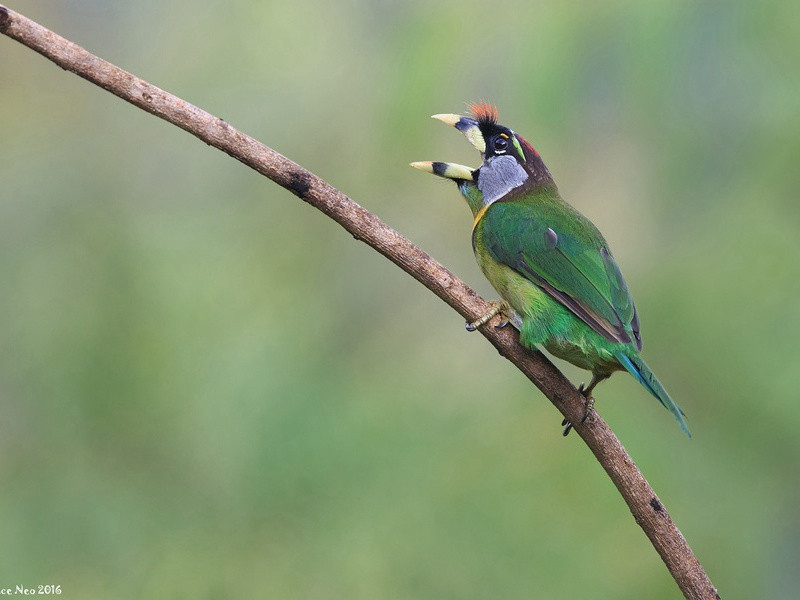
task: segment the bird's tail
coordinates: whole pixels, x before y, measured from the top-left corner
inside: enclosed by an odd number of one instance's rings
[[[683,418],[685,415],[682,410],[672,399],[644,361],[638,356],[628,356],[619,352],[617,357],[621,365],[667,409],[675,418],[683,431],[691,438],[691,434]]]

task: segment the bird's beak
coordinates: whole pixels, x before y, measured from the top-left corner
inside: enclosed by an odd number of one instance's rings
[[[422,162],[411,162],[410,166],[435,175],[453,180],[474,181],[473,169],[463,165],[453,163],[424,161]]]
[[[437,119],[445,123],[454,127],[463,133],[470,143],[483,155],[486,149],[486,143],[478,125],[478,121],[472,118],[453,114],[436,114],[431,117]]]
[[[443,177],[455,180],[472,182],[476,181],[476,169],[454,163],[425,161],[409,163],[412,167]],[[463,133],[474,147],[483,155],[486,147],[485,141],[478,125],[478,121],[472,118],[453,114],[437,114],[432,117],[454,127]]]

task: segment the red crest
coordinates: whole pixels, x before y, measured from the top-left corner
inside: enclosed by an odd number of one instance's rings
[[[469,110],[473,118],[481,123],[492,124],[496,124],[498,117],[498,112],[496,107],[490,103],[483,101],[478,102],[474,102],[469,105]]]

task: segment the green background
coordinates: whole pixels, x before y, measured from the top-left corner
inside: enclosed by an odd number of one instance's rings
[[[465,334],[462,319],[423,287],[294,196],[224,155],[61,69],[7,38],[1,38],[0,60],[0,586],[59,584],[67,598],[592,598],[605,599],[678,598],[679,590],[611,484],[577,436],[562,438],[556,409],[478,335]],[[635,296],[643,325],[644,357],[686,412],[695,438],[686,440],[671,417],[628,376],[618,375],[597,390],[597,405],[659,494],[724,598],[796,598],[800,584],[800,349],[800,202],[800,3],[675,1],[590,3],[139,1],[13,2],[18,10],[110,61],[227,120],[325,178],[443,262],[487,298],[495,297],[470,255],[470,214],[453,185],[408,168],[412,160],[448,160],[477,166],[479,157],[463,138],[428,115],[464,111],[468,100],[496,102],[502,120],[541,151],[563,194],[606,234]],[[564,367],[576,384],[587,374]]]

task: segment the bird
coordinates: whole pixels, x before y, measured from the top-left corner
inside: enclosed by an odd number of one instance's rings
[[[692,437],[683,412],[640,356],[642,341],[638,314],[630,291],[604,237],[591,221],[562,199],[554,180],[539,153],[529,142],[509,128],[499,124],[497,108],[485,101],[470,105],[469,115],[437,114],[432,117],[458,129],[481,154],[483,163],[477,168],[446,162],[412,162],[411,166],[455,182],[473,214],[472,247],[479,267],[503,301],[490,303],[490,311],[465,327],[471,331],[483,326],[499,312],[519,330],[520,344],[529,349],[544,348],[551,354],[592,373],[589,386],[580,385],[579,390],[585,398],[584,422],[594,406],[593,392],[596,385],[618,371],[627,371],[673,415],[683,432]],[[565,418],[563,435],[569,434],[573,424]]]

